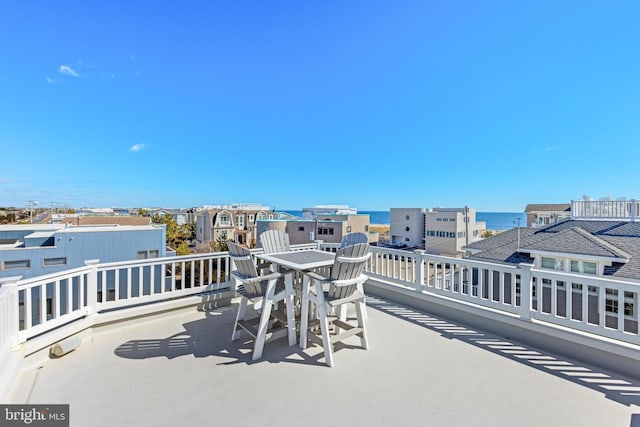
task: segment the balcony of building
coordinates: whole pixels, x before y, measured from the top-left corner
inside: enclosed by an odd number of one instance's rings
[[[335,367],[326,367],[321,347],[289,347],[285,339],[267,343],[262,360],[251,361],[252,341],[230,339],[237,303],[230,290],[228,254],[218,253],[105,264],[91,262],[84,268],[27,280],[3,279],[0,288],[0,400],[9,403],[69,403],[72,425],[327,425],[568,425],[638,425],[640,421],[640,343],[637,330],[637,283],[537,270],[528,265],[511,266],[374,247],[366,285],[370,350],[361,350],[357,341],[343,345],[335,352]],[[49,356],[52,345],[72,342],[78,348],[56,359]]]

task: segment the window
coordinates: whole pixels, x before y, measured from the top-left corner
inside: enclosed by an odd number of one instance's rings
[[[318,229],[318,235],[333,235],[334,233],[334,229],[330,227],[321,227],[319,228]]]
[[[237,226],[241,228],[245,227],[244,226],[244,215],[237,215],[236,218]]]
[[[541,263],[542,268],[552,269],[557,270],[561,270],[562,272],[565,268],[565,266],[564,259],[559,258],[543,257],[542,256]]]
[[[348,232],[346,233],[351,233],[352,228],[351,226],[347,226],[346,231]]]
[[[409,232],[410,231],[410,227],[407,226],[405,229],[406,232]]]
[[[365,232],[369,232],[369,226],[367,225],[365,225]]]
[[[304,231],[304,226],[299,226],[298,229],[298,231]]]
[[[578,273],[596,275],[597,273],[597,264],[594,262],[583,261],[571,260],[571,271]]]
[[[159,251],[157,250],[150,250],[146,251],[142,250],[144,251],[138,251],[137,254],[137,259],[143,259],[154,258],[159,256]]]
[[[249,222],[254,222],[254,214],[250,214],[248,217]]]
[[[220,225],[222,226],[226,226],[230,225],[230,219],[228,215],[226,214],[221,214],[220,217]]]
[[[4,269],[6,270],[21,269],[26,269],[30,268],[30,260],[17,260],[13,261],[4,261]]]
[[[67,258],[65,257],[58,257],[54,258],[45,258],[43,261],[43,267],[61,266],[67,264]]]
[[[405,217],[407,221],[408,220],[410,219],[410,215],[407,214]]]

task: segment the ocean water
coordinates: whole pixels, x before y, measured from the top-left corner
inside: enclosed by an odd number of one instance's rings
[[[485,221],[487,230],[507,230],[516,227],[518,224],[518,217],[520,220],[520,226],[526,226],[526,214],[517,212],[476,212],[476,221]],[[359,214],[370,214],[370,224],[390,224],[390,211],[358,211]],[[302,217],[302,211],[287,210],[285,212]]]

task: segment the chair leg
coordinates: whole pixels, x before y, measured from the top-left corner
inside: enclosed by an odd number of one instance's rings
[[[358,327],[362,328],[361,337],[360,335],[361,340],[361,344],[364,349],[368,349],[368,342],[366,330],[365,320],[366,306],[364,302],[358,302],[354,305],[356,305],[356,310]]]
[[[322,302],[318,308],[317,306],[317,311],[319,315],[321,331],[323,343],[325,359],[326,363],[329,367],[333,367],[333,351],[331,342],[331,338],[329,332],[329,328],[326,308],[324,303]]]
[[[242,329],[238,325],[239,320],[245,320],[247,305],[247,301],[245,297],[241,298],[241,299],[236,318],[234,325],[234,329],[232,333],[232,338],[231,336],[232,341],[238,340],[240,337]]]
[[[271,314],[271,310],[273,305],[272,301],[264,300],[260,320],[258,327],[258,331],[254,347],[253,355],[252,360],[257,360],[261,358],[263,351],[264,346],[266,339],[266,334],[268,327]]]

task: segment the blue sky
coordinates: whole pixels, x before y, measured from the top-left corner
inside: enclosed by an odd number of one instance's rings
[[[326,1],[191,1],[70,1],[48,2],[0,1],[0,206],[26,206],[28,200],[38,200],[41,205],[183,207],[250,201],[288,210],[329,203],[348,204],[361,210],[387,210],[391,207],[475,206],[479,211],[522,211],[527,203],[564,203],[587,195],[638,198],[640,138],[640,1]]]

